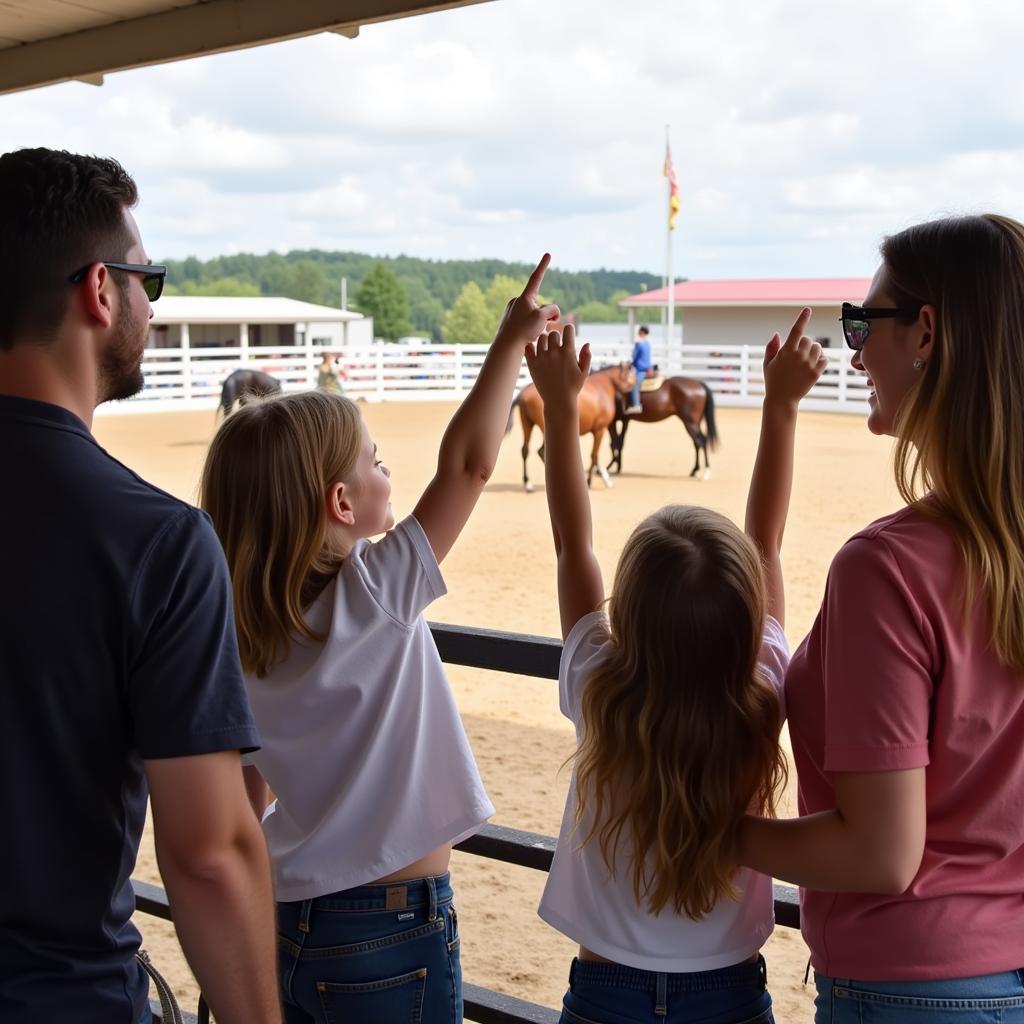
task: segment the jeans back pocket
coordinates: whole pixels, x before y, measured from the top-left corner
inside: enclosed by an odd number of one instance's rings
[[[427,973],[425,967],[396,977],[363,983],[315,982],[324,1019],[328,1024],[380,1024],[384,1021],[395,1024],[420,1024]]]

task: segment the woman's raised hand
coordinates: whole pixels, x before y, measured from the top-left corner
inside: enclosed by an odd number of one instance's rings
[[[813,312],[806,306],[799,314],[784,343],[776,331],[766,346],[764,361],[764,373],[766,401],[783,402],[797,404],[818,380],[828,364],[821,345],[803,333]]]

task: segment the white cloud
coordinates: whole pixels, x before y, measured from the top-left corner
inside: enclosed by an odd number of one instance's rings
[[[706,3],[633,0],[626,11],[609,0],[500,0],[440,14],[366,27],[355,41],[329,35],[110,76],[101,90],[76,83],[0,98],[0,134],[5,146],[48,145],[115,155],[137,176],[143,196],[138,218],[152,257],[305,247],[360,249],[440,258],[484,256],[529,260],[548,248],[562,267],[617,266],[660,272],[665,238],[664,126],[669,122],[684,208],[674,240],[677,274],[694,276],[869,273],[880,237],[914,220],[944,212],[991,208],[1024,217],[1024,96],[1015,83],[1024,9],[1010,0],[968,6],[957,0],[862,0],[826,5],[810,0]]]

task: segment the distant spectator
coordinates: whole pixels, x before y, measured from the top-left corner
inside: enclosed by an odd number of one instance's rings
[[[341,381],[348,379],[346,371],[337,358],[330,353],[325,352],[318,370],[317,387],[341,394],[344,390]]]

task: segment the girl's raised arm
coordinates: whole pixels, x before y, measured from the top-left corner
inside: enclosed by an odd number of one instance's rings
[[[603,581],[599,565],[593,551],[591,510],[579,448],[578,396],[589,371],[591,356],[589,345],[584,345],[577,359],[573,326],[567,325],[561,335],[554,331],[540,337],[535,348],[527,346],[526,357],[531,376],[544,402],[545,437],[544,441],[545,485],[557,559],[557,580],[562,634],[564,639],[579,619],[600,607],[604,599]]]
[[[440,446],[437,471],[414,510],[414,515],[422,527],[439,563],[446,556],[468,520],[494,467],[525,350],[559,314],[557,305],[538,305],[539,289],[551,257],[546,253],[532,273],[522,294],[509,302],[476,381],[449,424]]]

